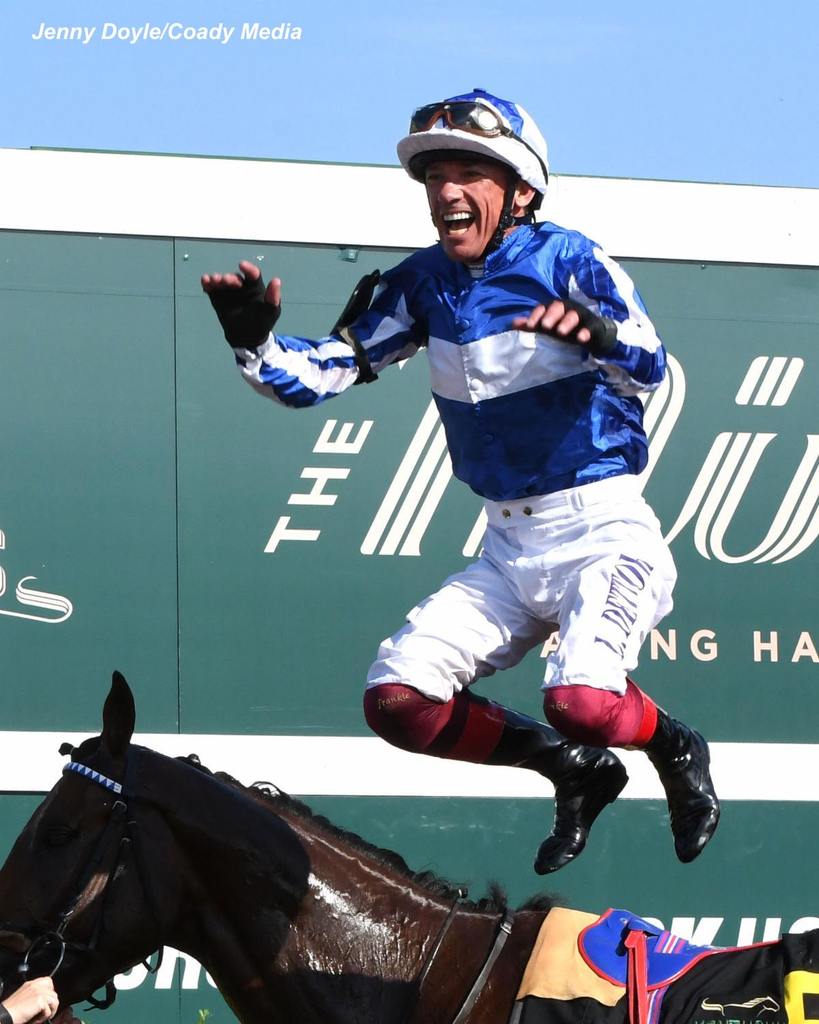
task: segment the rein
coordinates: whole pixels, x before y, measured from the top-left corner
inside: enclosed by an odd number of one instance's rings
[[[498,927],[493,947],[488,955],[480,972],[452,1024],[463,1024],[474,1006],[505,944],[511,933],[515,915],[513,911],[506,909],[504,916]]]
[[[475,1005],[511,932],[515,917],[514,912],[507,908],[499,925],[492,948],[486,958],[480,971],[451,1024],[464,1024]],[[460,902],[468,896],[467,888],[458,888],[456,896],[423,966],[416,983],[417,999],[419,999],[423,985],[457,912]],[[410,1007],[402,1020],[402,1024],[409,1024],[418,1001]]]
[[[68,947],[83,953],[93,953],[98,948],[111,895],[129,853],[133,851],[136,871],[155,923],[159,924],[153,892],[141,861],[136,822],[129,814],[127,793],[131,787],[127,785],[131,763],[126,761],[125,784],[120,783],[74,760],[64,766],[63,773],[75,773],[101,786],[119,798],[113,802],[108,820],[81,877],[81,882],[65,909],[58,914],[55,928],[36,937],[29,946],[17,971],[25,982],[31,972],[33,956],[54,945],[56,962],[47,976],[52,977],[60,970]],[[93,879],[98,873],[112,842],[112,837],[116,838],[116,853],[113,865],[107,873],[105,882],[99,898],[100,908],[89,942],[83,944],[67,940],[64,935],[72,917]],[[103,1009],[110,1007],[116,998],[116,989],[112,978],[105,983],[105,997],[97,1000],[92,994],[86,998],[93,1008]],[[150,974],[157,973],[162,961],[164,947],[160,947],[157,962],[153,968],[147,961],[142,964]],[[61,748],[60,753],[67,753],[71,750]]]
[[[445,937],[453,921],[460,902],[468,896],[468,890],[464,888],[458,888],[455,897],[442,926],[419,974],[415,987],[419,998],[424,982],[441,947]],[[407,1024],[411,1019],[415,1006],[411,1004],[400,1024]]]

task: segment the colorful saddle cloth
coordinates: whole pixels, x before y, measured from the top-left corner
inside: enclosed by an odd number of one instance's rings
[[[649,991],[666,986],[678,978],[702,958],[723,951],[720,947],[695,945],[625,910],[609,909],[593,923],[584,928],[578,938],[579,950],[585,961],[601,977],[616,985],[627,985],[634,970],[639,968],[640,961],[644,966],[644,972],[639,979]],[[630,936],[642,936],[636,940]]]
[[[725,949],[708,946],[696,946],[628,912],[613,909],[600,916],[556,908],[544,920],[521,984],[509,1024],[664,1024],[819,1024],[819,929],[782,935],[781,940]]]
[[[612,983],[626,986],[629,1024],[657,1024],[664,995],[669,986],[705,957],[725,951],[714,946],[697,946],[626,911],[609,909],[596,923],[585,928],[578,939],[579,952],[596,973]]]

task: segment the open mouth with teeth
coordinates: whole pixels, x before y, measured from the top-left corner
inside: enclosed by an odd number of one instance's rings
[[[444,214],[442,218],[446,232],[450,235],[455,234],[464,234],[475,221],[475,217],[470,213],[466,211],[455,212]]]

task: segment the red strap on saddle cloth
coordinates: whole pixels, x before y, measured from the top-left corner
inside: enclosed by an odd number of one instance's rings
[[[648,1024],[648,964],[646,938],[646,933],[639,931],[629,931],[624,942],[628,957],[627,980],[628,1016],[630,1024]]]

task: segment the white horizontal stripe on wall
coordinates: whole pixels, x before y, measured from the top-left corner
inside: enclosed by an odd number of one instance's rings
[[[292,795],[535,798],[553,795],[548,781],[527,770],[468,764],[406,753],[375,737],[219,735],[207,734],[147,734],[135,736],[134,741],[172,756],[196,753],[208,768],[227,772],[246,785],[258,780],[271,782]],[[712,743],[713,778],[722,800],[797,801],[819,802],[819,745],[763,743]],[[66,759],[58,754],[61,742],[79,743],[88,735],[51,732],[0,732],[0,792],[47,792],[58,779]],[[663,793],[654,771],[641,752],[619,752],[631,778],[620,799],[662,799]]]
[[[0,149],[0,176],[5,194],[15,200],[0,204],[0,229],[189,238],[250,240],[418,249],[436,242],[422,188],[397,167],[55,150]],[[819,266],[814,226],[819,222],[819,189],[553,175],[540,217],[586,233],[614,257],[718,261]],[[307,208],[293,198],[302,195],[317,197]]]

